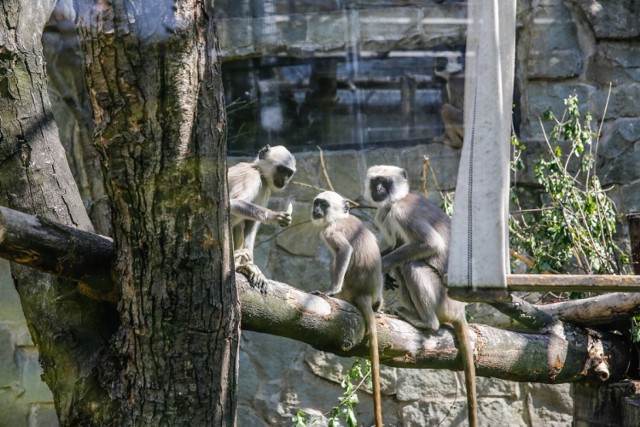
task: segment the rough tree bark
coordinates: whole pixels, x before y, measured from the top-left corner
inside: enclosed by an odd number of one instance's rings
[[[94,127],[89,99],[89,95],[83,75],[82,56],[75,24],[76,14],[72,0],[58,0],[49,20],[45,27],[42,41],[49,79],[49,93],[52,99],[53,112],[56,119],[62,144],[67,153],[67,159],[89,216],[97,233],[104,235],[112,235],[111,226],[110,210],[104,187],[99,155],[93,144],[92,137]]]
[[[63,425],[234,425],[239,323],[239,307],[231,265],[226,183],[225,120],[211,2],[184,1],[174,2],[100,2],[80,1],[77,22],[82,31],[96,135],[114,221],[113,225],[118,253],[112,276],[120,296],[116,311],[113,304],[89,300],[69,291],[75,286],[50,275],[16,265],[11,267],[27,320],[43,361],[44,378],[54,395],[59,418]],[[88,231],[92,228],[69,169],[48,100],[46,75],[41,44],[42,31],[55,1],[2,0],[0,10],[0,118],[0,204]]]
[[[77,25],[86,65],[86,73],[95,126],[94,141],[101,155],[107,193],[110,201],[117,252],[114,268],[120,298],[118,309],[122,323],[101,379],[109,388],[117,410],[103,416],[108,425],[233,425],[235,415],[239,322],[239,306],[232,267],[226,179],[225,115],[216,44],[212,1],[185,0],[176,2],[140,1],[134,5],[120,0],[108,3],[79,2]]]

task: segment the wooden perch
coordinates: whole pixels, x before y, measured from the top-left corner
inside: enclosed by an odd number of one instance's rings
[[[548,383],[570,382],[592,376],[602,380],[622,378],[631,362],[630,346],[623,336],[576,327],[556,320],[572,321],[572,315],[584,320],[584,307],[588,306],[591,314],[596,313],[600,299],[592,298],[587,300],[568,301],[547,311],[547,306],[526,307],[517,316],[532,316],[535,325],[547,327],[544,333],[515,332],[474,324],[470,324],[478,375],[512,380]],[[346,356],[363,356],[367,355],[364,321],[357,309],[349,304],[332,298],[314,296],[282,283],[270,281],[265,294],[250,286],[243,276],[236,275],[242,309],[242,325],[244,329],[286,337],[307,343],[319,349]],[[108,269],[116,251],[113,242],[105,237],[81,231],[0,207],[0,256],[12,261],[89,284],[102,292],[114,289]],[[381,362],[388,366],[461,370],[454,336],[447,326],[433,333],[423,333],[395,316],[377,315]],[[613,308],[616,297],[625,299],[628,312],[637,312],[640,299],[626,298],[627,294],[611,294],[604,308]],[[504,307],[505,311],[519,310],[520,300],[512,300],[512,307]]]
[[[510,291],[547,292],[547,291],[556,292],[582,291],[587,292],[617,292],[621,291],[630,292],[640,292],[640,276],[624,275],[571,275],[549,274],[513,274],[507,276],[507,286]]]

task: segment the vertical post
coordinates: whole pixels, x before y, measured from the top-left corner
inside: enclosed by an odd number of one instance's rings
[[[509,270],[508,237],[508,209],[511,108],[514,73],[515,41],[515,1],[476,1],[468,1],[469,21],[465,64],[464,139],[457,182],[451,230],[448,276],[449,293],[453,298],[492,300],[503,298],[507,292],[506,276]]]
[[[615,383],[603,383],[579,382],[574,384],[574,416],[573,423],[574,427],[600,426],[604,427],[637,426],[639,421],[636,405],[640,390],[640,382],[627,380]]]
[[[634,272],[635,275],[640,275],[640,213],[632,213],[627,215],[627,219],[628,223],[630,238],[630,243],[632,260]]]

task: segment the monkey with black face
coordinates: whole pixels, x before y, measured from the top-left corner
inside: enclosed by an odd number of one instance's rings
[[[264,285],[265,278],[259,268],[253,264],[253,252],[256,235],[260,223],[277,224],[284,227],[290,225],[292,220],[290,205],[288,211],[274,211],[266,208],[272,191],[277,192],[281,191],[286,187],[296,170],[296,164],[294,156],[283,146],[277,146],[271,147],[267,145],[259,151],[255,160],[251,163],[241,162],[229,168],[228,175],[230,207],[236,271],[245,274],[253,285],[260,287]]]
[[[369,339],[373,389],[374,407],[376,426],[382,427],[382,420],[379,369],[378,339],[374,312],[381,310],[383,302],[383,280],[380,253],[374,234],[364,226],[359,219],[349,214],[350,202],[335,192],[326,191],[317,195],[313,202],[312,221],[315,225],[322,227],[321,237],[331,252],[332,257],[331,268],[331,288],[327,294],[349,302],[358,308],[363,315]]]
[[[475,368],[468,327],[465,315],[465,304],[448,297],[443,281],[448,262],[448,249],[450,229],[450,219],[437,205],[418,194],[410,193],[407,175],[403,169],[393,166],[374,166],[367,170],[364,199],[376,207],[374,222],[383,235],[391,250],[382,259],[382,273],[391,273],[399,284],[402,308],[399,312],[400,316],[418,328],[434,330],[439,329],[441,323],[450,323],[454,328],[463,362],[467,394],[469,425],[477,426],[475,376]]]

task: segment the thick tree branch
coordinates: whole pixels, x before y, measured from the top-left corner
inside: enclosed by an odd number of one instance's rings
[[[556,320],[589,322],[585,314],[602,321],[605,316],[620,316],[639,311],[640,294],[611,294],[589,299],[542,306],[525,305],[517,296],[510,303],[503,303],[502,311],[537,329],[544,329],[545,333],[529,333],[503,330],[484,325],[471,324],[471,333],[475,346],[475,359],[479,375],[513,380],[547,383],[570,382],[590,377],[619,379],[624,375],[631,360],[628,343],[620,336],[565,324]],[[318,349],[345,356],[364,356],[368,355],[363,318],[354,306],[336,299],[311,295],[286,284],[270,281],[265,294],[252,287],[242,275],[236,275],[242,306],[242,325],[244,329],[286,337],[310,344]],[[0,256],[56,274],[95,283],[91,275],[104,276],[114,252],[113,243],[107,238],[56,224],[0,207]],[[396,317],[382,314],[377,316],[381,362],[389,366],[461,370],[454,336],[451,329],[444,327],[434,333],[425,333]],[[100,261],[105,264],[89,269],[81,260]],[[599,303],[605,313],[597,315]],[[47,262],[33,262],[50,257]]]
[[[549,327],[556,322],[556,318],[545,311],[540,309],[517,296],[513,294],[509,294],[509,301],[493,303],[490,304],[499,311],[526,326],[535,330],[541,330]]]
[[[41,217],[26,214],[0,206],[0,257],[48,273],[86,283],[98,293],[107,293],[113,289],[109,266],[115,255],[115,248],[112,241],[108,238],[51,221]]]
[[[579,325],[588,325],[593,326],[614,323],[631,317],[640,314],[640,293],[612,293],[578,300],[571,300],[536,306],[551,315]]]
[[[478,375],[520,381],[547,383],[573,382],[590,376],[603,380],[623,377],[626,371],[631,357],[623,337],[560,324],[560,328],[553,328],[546,334],[525,333],[503,330],[484,325],[471,324],[471,334],[475,347],[475,361]],[[344,356],[366,356],[368,352],[364,338],[365,327],[363,319],[355,307],[342,301],[312,295],[282,283],[270,281],[266,293],[261,293],[250,286],[244,277],[236,275],[242,306],[242,329],[277,335],[307,343],[318,349]],[[381,363],[390,366],[413,368],[428,368],[462,370],[452,329],[444,327],[432,333],[421,331],[395,316],[377,315]]]

